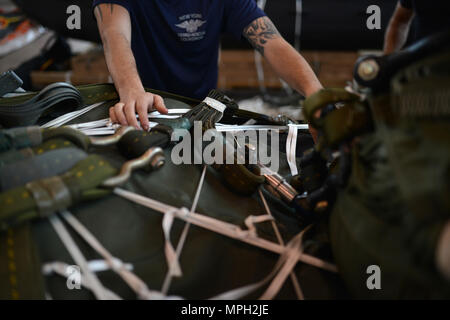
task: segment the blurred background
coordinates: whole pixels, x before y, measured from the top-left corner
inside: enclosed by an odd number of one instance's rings
[[[0,0],[0,73],[12,68],[23,80],[25,90],[38,90],[51,83],[61,81],[69,82],[76,85],[107,82],[111,81],[104,58],[95,20],[92,13],[92,0]],[[262,6],[282,34],[296,49],[300,51],[313,68],[323,85],[327,87],[342,87],[352,80],[353,66],[359,56],[368,52],[381,51],[386,27],[398,0],[371,1],[366,0],[258,0],[258,4]],[[222,42],[218,88],[226,91],[239,102],[241,107],[268,114],[277,114],[282,113],[300,119],[299,108],[302,98],[281,81],[259,55],[253,51],[248,43],[237,41],[230,37],[224,35]],[[81,8],[81,30],[70,30],[66,27],[67,7],[74,4]],[[381,9],[381,30],[369,30],[366,26],[368,5],[379,5]]]

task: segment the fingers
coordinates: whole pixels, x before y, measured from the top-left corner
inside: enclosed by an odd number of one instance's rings
[[[149,126],[148,115],[148,110],[150,110],[153,103],[153,97],[150,95],[146,95],[140,99],[136,104],[136,110],[139,116],[139,120],[144,130],[148,131]]]
[[[114,107],[110,107],[109,109],[109,113],[110,119],[112,123],[117,123],[118,121],[118,120],[115,114]]]
[[[153,103],[153,107],[162,114],[167,114],[168,112],[167,108],[165,106],[164,101],[162,97],[158,95],[153,95],[154,100]]]
[[[123,126],[134,125],[132,126],[138,127],[136,119],[134,113],[135,115],[134,108],[134,104],[130,103],[126,105],[122,102],[118,102],[115,106],[110,108],[109,111],[110,118],[112,123],[119,123]],[[132,121],[131,112],[133,113],[134,117],[134,122]]]
[[[143,92],[138,94],[134,95],[134,99],[126,100],[126,102],[119,102],[113,107],[109,109],[110,118],[112,122],[119,122],[123,126],[129,125],[139,129],[140,127],[136,115],[136,111],[143,129],[148,130],[149,126],[148,113],[153,108],[157,110],[162,114],[167,114],[168,111],[161,96]]]
[[[134,101],[130,101],[132,102],[128,102],[123,109],[128,125],[132,126],[138,129],[140,129],[136,117],[136,111],[135,106],[136,108],[136,102]]]
[[[115,121],[115,122],[119,122],[121,125],[125,126],[128,124],[124,113],[123,110],[125,106],[125,104],[121,102],[119,102],[112,108],[113,110],[110,114],[110,116],[112,112],[113,116],[111,117],[112,121],[114,117]]]

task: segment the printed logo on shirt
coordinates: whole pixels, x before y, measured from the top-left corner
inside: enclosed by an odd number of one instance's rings
[[[198,30],[208,21],[202,19],[202,14],[187,14],[179,17],[180,23],[175,25],[177,27],[186,31],[184,32],[177,33],[181,41],[195,41],[202,40],[207,32]]]

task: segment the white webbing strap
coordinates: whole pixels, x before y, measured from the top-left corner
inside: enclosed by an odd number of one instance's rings
[[[193,201],[190,212],[194,212],[196,209],[202,188],[207,168],[206,164],[203,168]],[[176,249],[176,253],[177,265],[179,266],[178,260],[180,256],[184,246],[191,223],[187,222],[184,227],[179,241]],[[173,275],[170,269],[168,273],[167,273],[161,290],[163,294],[167,294],[170,287],[171,282]],[[169,269],[171,265],[168,259]],[[173,216],[173,212],[171,215]],[[167,240],[166,243],[167,246]],[[166,256],[167,258],[167,253]]]
[[[257,230],[255,226],[255,224],[264,222],[269,221],[273,221],[273,217],[269,215],[260,215],[256,216],[252,215],[249,215],[245,220],[244,222],[249,232],[252,236],[257,236]]]
[[[306,124],[299,124],[286,126],[266,125],[232,125],[216,123],[215,129],[219,132],[233,132],[253,130],[258,131],[275,130],[279,131],[280,130],[284,130],[292,128],[296,128],[298,130],[308,130],[309,126]]]
[[[281,245],[262,238],[253,236],[246,230],[242,230],[239,226],[226,222],[218,220],[214,218],[189,211],[185,208],[179,209],[141,195],[120,188],[116,188],[112,191],[117,195],[136,203],[162,213],[168,212],[170,209],[174,209],[174,215],[178,218],[202,228],[206,229],[231,238],[236,239],[254,246],[279,254],[283,254],[286,248]],[[298,261],[335,273],[337,272],[337,267],[333,264],[327,262],[312,256],[303,253],[298,257]]]
[[[68,125],[67,126],[72,128],[75,129],[88,129],[97,128],[113,126],[109,118],[104,118],[106,119],[101,119],[99,120],[82,123],[80,123]]]
[[[298,174],[298,170],[296,162],[296,152],[297,142],[298,130],[296,126],[293,126],[289,125],[289,131],[288,136],[286,142],[286,152],[288,165],[289,165],[292,176],[296,176]]]
[[[298,281],[296,274],[293,272],[291,272],[290,275],[291,280],[298,299],[300,300],[304,300],[304,296]],[[276,236],[279,244],[283,245],[285,244],[277,225],[274,218],[271,222]],[[273,217],[273,216],[265,198],[262,192],[261,188],[259,188],[258,191],[266,212],[269,216]]]
[[[130,287],[137,295],[141,299],[151,300],[152,299],[166,299],[167,297],[159,292],[154,291],[149,289],[143,281],[133,273],[127,269],[121,260],[114,257],[112,255],[81,223],[68,211],[63,211],[61,214],[68,223],[99,255],[103,257],[112,270],[118,274]]]
[[[174,249],[170,240],[170,233],[171,229],[174,219],[174,214],[173,210],[168,210],[170,211],[165,212],[163,219],[162,224],[165,240],[165,254],[170,276],[174,277],[178,277],[182,276],[182,272],[175,249]]]
[[[227,107],[226,106],[226,105],[219,101],[215,99],[208,97],[207,97],[202,101],[205,103],[210,107],[222,113],[224,112]]]
[[[65,124],[70,121],[75,119],[84,114],[94,109],[103,104],[104,104],[104,102],[100,102],[100,103],[93,104],[82,109],[67,113],[42,125],[41,128],[54,128],[59,127]]]
[[[307,229],[305,229],[288,243],[286,247],[286,253],[285,260],[282,267],[274,278],[269,286],[266,290],[264,294],[260,298],[260,300],[270,300],[274,298],[278,293],[282,287],[290,273],[293,274],[293,269],[296,265],[300,256],[302,253],[302,239],[304,234]]]
[[[184,114],[190,111],[192,109],[182,108],[175,108],[173,109],[168,109],[168,114],[162,114],[158,111],[153,111],[148,114],[148,118],[151,119],[174,119],[179,118]],[[137,115],[136,115],[137,117],[139,116]]]
[[[42,273],[47,276],[47,275],[56,274],[65,278],[69,277],[67,270],[71,269],[68,264],[61,262],[51,262],[43,265],[42,268]],[[110,290],[105,287],[105,291],[108,300],[122,300],[122,298]],[[85,278],[82,275],[80,285],[91,291],[92,291],[91,283],[87,282]],[[94,261],[89,261],[88,264],[91,271],[95,272],[95,267],[92,266]]]
[[[72,257],[74,261],[80,268],[86,281],[86,282],[97,299],[101,300],[105,300],[109,298],[107,294],[105,289],[97,277],[89,268],[87,261],[63,224],[56,214],[49,217],[50,222],[57,234],[68,251]]]
[[[211,300],[237,300],[242,298],[257,290],[273,280],[269,287],[270,291],[266,290],[265,294],[259,299],[269,299],[274,298],[281,288],[284,282],[282,277],[277,276],[280,274],[284,275],[284,270],[291,269],[292,260],[296,259],[296,264],[298,261],[298,255],[301,254],[301,240],[305,231],[303,231],[293,238],[281,255],[271,272],[261,281],[222,293],[211,298]]]

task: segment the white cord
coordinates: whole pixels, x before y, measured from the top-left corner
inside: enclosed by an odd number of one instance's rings
[[[54,128],[59,127],[65,124],[70,121],[75,119],[84,114],[98,107],[99,106],[104,104],[104,102],[100,102],[86,107],[82,109],[67,113],[53,120],[48,122],[41,126],[41,128]]]
[[[308,130],[309,126],[306,124],[294,124],[287,126],[264,125],[232,125],[216,123],[216,130],[219,132],[233,132],[240,131],[255,130],[259,131],[274,130],[285,130],[293,128],[300,130]]]
[[[295,125],[291,126],[290,124],[289,129],[288,137],[286,141],[286,152],[288,165],[289,165],[292,176],[296,176],[298,174],[298,170],[296,160],[296,151],[297,143],[298,129]]]
[[[272,242],[259,237],[252,236],[247,230],[242,230],[239,226],[226,222],[215,219],[211,217],[192,212],[184,208],[179,209],[150,198],[119,188],[115,188],[113,192],[117,195],[136,203],[164,214],[165,213],[173,210],[175,217],[200,227],[249,244],[278,254],[283,254],[286,249],[284,246]],[[333,264],[327,262],[315,257],[305,254],[301,254],[298,258],[299,261],[328,271],[336,273],[338,268]]]
[[[203,185],[207,167],[206,164],[203,168],[201,176],[199,181],[191,208],[190,213],[195,212],[198,202]],[[181,235],[176,250],[176,259],[178,260],[180,256],[184,246],[190,227],[191,223],[187,222],[185,225]],[[173,275],[170,271],[167,273],[161,290],[163,294],[168,294],[168,293]]]
[[[75,263],[79,266],[83,273],[85,279],[92,291],[96,298],[100,300],[104,300],[109,299],[105,289],[95,274],[90,270],[87,262],[81,251],[78,247],[61,221],[56,214],[49,217],[50,222],[61,240],[66,248],[69,252],[73,259]]]
[[[298,281],[296,274],[293,272],[290,273],[291,280],[295,290],[298,299],[300,300],[304,300],[304,295]],[[284,245],[284,241],[278,228],[277,224],[276,224],[274,218],[271,222],[276,236],[279,243],[279,244]],[[262,201],[267,214],[268,215],[272,217],[274,217],[273,216],[265,198],[261,190],[261,188],[258,189],[258,190],[260,197]]]

